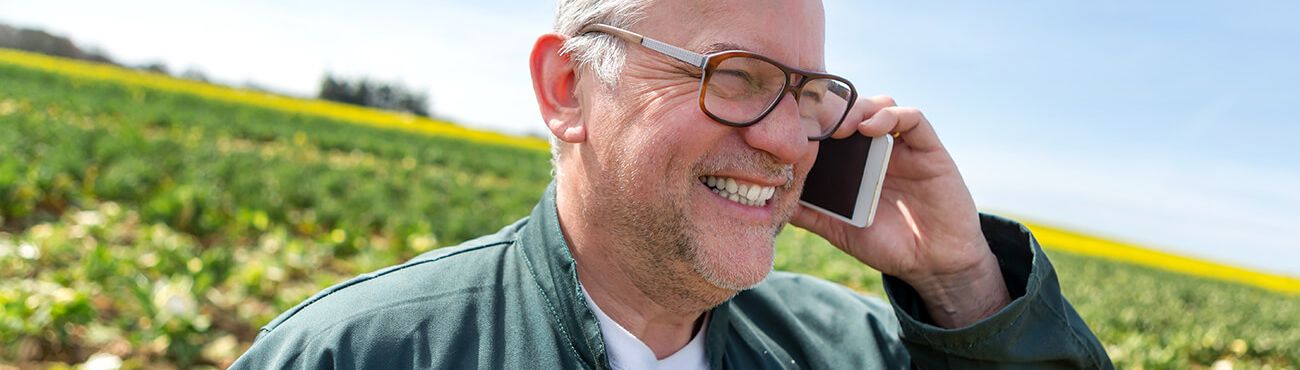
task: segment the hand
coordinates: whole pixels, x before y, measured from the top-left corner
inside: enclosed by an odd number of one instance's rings
[[[842,250],[882,273],[898,277],[917,290],[937,324],[950,328],[966,326],[992,314],[1010,301],[999,267],[983,236],[974,202],[955,164],[926,118],[915,108],[896,106],[891,97],[880,96],[859,99],[841,127],[832,137],[839,138],[847,137],[855,130],[866,136],[875,137],[898,133],[880,196],[880,202],[872,226],[862,229],[801,206],[792,219],[793,224],[817,233]]]

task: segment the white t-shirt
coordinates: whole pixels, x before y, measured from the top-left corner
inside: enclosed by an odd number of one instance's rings
[[[661,360],[657,359],[653,351],[640,340],[604,313],[595,303],[583,286],[582,290],[587,303],[597,317],[611,367],[617,370],[651,370],[655,369],[690,370],[705,370],[709,369],[704,346],[704,339],[707,326],[707,317],[690,342],[684,347],[668,357]]]

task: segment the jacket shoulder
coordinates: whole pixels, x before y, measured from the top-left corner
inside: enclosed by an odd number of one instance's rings
[[[846,287],[812,276],[783,272],[773,272],[760,284],[737,295],[729,304],[731,330],[750,338],[747,351],[755,356],[769,356],[774,352],[781,363],[793,362],[803,367],[820,368],[884,368],[907,367],[908,355],[898,336],[899,326],[891,307],[879,298],[860,294]],[[847,346],[856,350],[843,351],[829,350]]]
[[[803,274],[774,271],[763,282],[751,289],[738,294],[735,300],[742,311],[775,311],[803,324],[844,325],[840,318],[850,315],[856,318],[862,318],[886,324],[891,331],[896,332],[897,327],[892,308],[879,297],[863,295],[846,287],[820,278]]]
[[[336,363],[346,357],[368,365],[385,364],[385,359],[414,358],[413,353],[444,345],[454,345],[453,337],[464,327],[486,325],[483,315],[494,315],[479,308],[500,306],[502,282],[511,278],[518,258],[513,257],[517,231],[526,223],[524,219],[493,234],[425,253],[406,262],[361,275],[323,290],[285,312],[262,328],[254,344],[231,368],[250,365],[254,368],[279,368],[294,364],[312,364],[322,361]]]

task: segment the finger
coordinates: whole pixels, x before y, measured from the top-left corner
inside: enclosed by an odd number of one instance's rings
[[[911,107],[885,107],[878,111],[868,119],[859,125],[859,132],[865,136],[876,137],[888,134],[898,133],[900,138],[911,148],[921,150],[937,149],[942,147],[936,133],[926,117],[918,109]]]
[[[883,108],[896,106],[895,102],[891,97],[882,95],[871,97],[860,97],[855,101],[854,105],[846,116],[843,122],[833,134],[832,138],[841,139],[847,137],[855,130],[857,126]]]
[[[819,212],[811,209],[801,204],[797,208],[793,216],[789,222],[796,226],[810,231],[821,236],[835,244],[839,240],[835,223],[843,223]],[[844,225],[838,225],[842,228]]]

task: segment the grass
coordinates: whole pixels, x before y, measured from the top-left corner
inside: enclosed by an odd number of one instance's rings
[[[1053,248],[1061,251],[1098,257],[1110,260],[1152,267],[1159,269],[1212,279],[1240,283],[1290,295],[1300,295],[1300,279],[1254,271],[1243,268],[1171,254],[1134,245],[1090,236],[1050,226],[1030,224],[1029,226],[1039,240]]]
[[[207,83],[173,78],[165,75],[124,69],[109,65],[83,62],[0,48],[0,60],[7,64],[40,71],[51,72],[81,80],[105,82],[129,88],[147,89],[153,91],[185,94],[210,100],[264,108],[294,114],[305,114],[367,126],[399,130],[427,135],[448,137],[482,143],[534,149],[546,149],[546,141],[536,138],[516,137],[490,132],[469,129],[446,122],[412,115],[384,111],[319,100],[295,98],[254,91],[235,89]]]
[[[129,367],[223,367],[246,348],[259,326],[315,291],[357,274],[402,261],[418,253],[487,233],[527,213],[550,178],[544,141],[480,132],[397,114],[250,92],[0,49],[0,197],[0,364],[55,368],[83,362],[96,353],[116,355]],[[1246,368],[1295,368],[1300,362],[1300,297],[1288,292],[1294,280],[1183,258],[1041,226],[1032,226],[1056,264],[1066,293],[1121,368],[1205,368],[1219,362]],[[777,268],[814,274],[868,293],[881,294],[879,275],[806,231],[789,228],[779,236]]]

